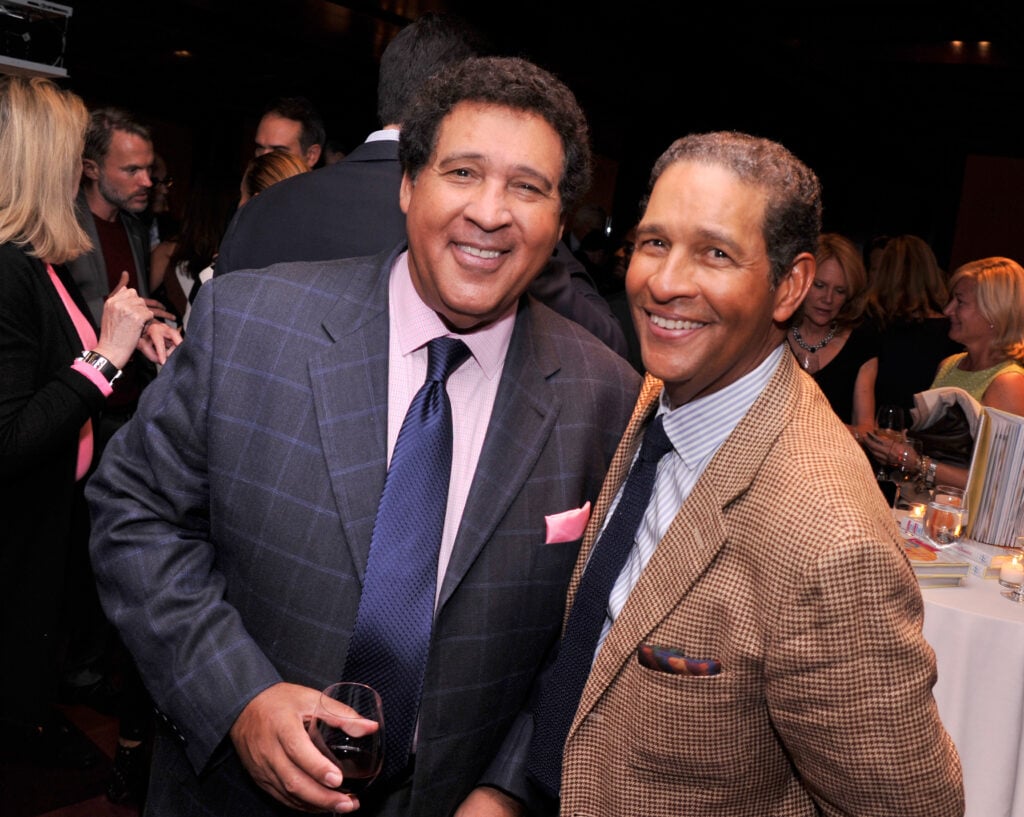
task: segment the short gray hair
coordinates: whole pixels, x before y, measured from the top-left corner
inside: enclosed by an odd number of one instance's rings
[[[652,171],[648,194],[667,167],[681,161],[720,166],[733,172],[745,183],[763,188],[767,194],[763,233],[771,268],[771,281],[773,288],[782,279],[796,256],[802,253],[815,253],[821,228],[821,186],[815,174],[780,143],[739,132],[713,132],[687,135],[677,140],[659,157]]]

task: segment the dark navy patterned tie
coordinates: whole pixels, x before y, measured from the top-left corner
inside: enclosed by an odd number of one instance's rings
[[[647,508],[654,485],[658,462],[672,447],[659,416],[649,423],[640,452],[631,469],[615,511],[593,549],[577,591],[555,663],[547,676],[534,716],[534,730],[528,765],[529,774],[554,798],[559,795],[564,744],[591,668],[598,641],[604,625],[609,596],[634,544],[636,532]]]
[[[344,679],[370,685],[380,693],[384,711],[385,760],[382,776],[389,779],[405,768],[411,750],[428,653],[434,609],[438,558],[446,512],[451,469],[453,431],[451,408],[445,385],[448,376],[469,357],[469,348],[460,340],[444,337],[432,340],[428,346],[428,369],[425,383],[415,395],[405,417],[394,448],[374,526],[357,618],[345,666]]]

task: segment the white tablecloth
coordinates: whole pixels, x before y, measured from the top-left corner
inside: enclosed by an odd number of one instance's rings
[[[1024,817],[1024,604],[1015,604],[1002,597],[999,582],[968,576],[963,587],[923,589],[925,608],[924,635],[937,654],[938,679],[934,692],[942,721],[957,746],[963,768],[967,817]]]

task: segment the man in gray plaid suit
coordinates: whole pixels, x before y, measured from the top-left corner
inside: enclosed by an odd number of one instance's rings
[[[589,510],[640,386],[629,365],[585,331],[523,294],[561,235],[564,219],[587,187],[589,167],[585,120],[570,92],[549,74],[521,60],[484,59],[449,68],[429,83],[403,128],[401,205],[407,216],[408,245],[374,257],[332,262],[290,263],[218,278],[197,298],[187,341],[150,388],[133,423],[114,440],[88,492],[94,517],[93,557],[102,599],[136,661],[166,724],[155,746],[147,815],[255,815],[292,813],[292,809],[435,816],[476,811],[502,794],[474,787],[502,741],[558,633],[565,591]],[[438,336],[459,337],[472,355],[448,380],[455,436],[448,512],[438,565],[437,603],[416,729],[415,755],[402,780],[368,789],[361,802],[336,790],[338,770],[313,747],[304,729],[322,687],[340,679],[358,607],[373,524],[398,426],[425,372],[427,341]]]

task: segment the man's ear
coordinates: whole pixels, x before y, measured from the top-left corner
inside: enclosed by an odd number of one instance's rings
[[[813,282],[816,271],[816,262],[814,256],[809,253],[801,253],[794,260],[775,288],[773,319],[777,322],[784,323],[788,321],[799,307]]]
[[[93,181],[98,181],[100,176],[100,170],[95,160],[89,159],[83,159],[82,166],[85,177]]]
[[[403,213],[408,214],[409,207],[415,182],[410,176],[408,172],[404,172],[402,178],[400,189],[400,207]]]
[[[307,166],[312,170],[316,165],[321,155],[321,146],[317,144],[313,144],[306,152],[305,158]]]

